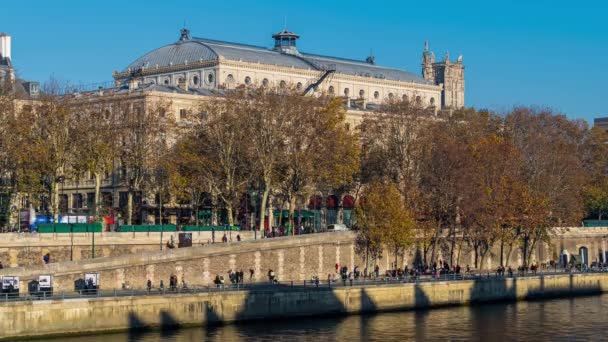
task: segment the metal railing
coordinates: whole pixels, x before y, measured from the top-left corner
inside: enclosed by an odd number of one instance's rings
[[[268,290],[273,291],[279,288],[283,290],[318,289],[327,289],[356,286],[361,287],[407,284],[414,284],[438,282],[479,281],[494,279],[537,277],[570,274],[599,273],[608,273],[607,268],[578,271],[559,270],[540,272],[514,272],[512,276],[508,274],[502,275],[491,272],[461,274],[451,273],[438,276],[426,275],[406,275],[399,277],[384,276],[359,278],[351,280],[340,278],[336,273],[336,279],[289,281],[238,283],[221,284],[198,287],[186,287],[139,289],[84,290],[75,291],[47,292],[42,291],[30,294],[0,293],[0,303],[7,302],[15,302],[88,298],[113,298],[143,296],[163,296],[185,294],[209,293],[231,291],[261,291]]]

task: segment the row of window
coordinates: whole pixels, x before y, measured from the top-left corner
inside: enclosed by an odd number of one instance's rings
[[[331,95],[336,95],[334,86],[330,86],[328,89],[328,93]],[[406,101],[410,101],[409,97],[406,93],[402,95],[402,100],[408,102]],[[350,89],[345,87],[344,92],[344,96],[350,96]],[[375,91],[373,95],[374,99],[379,99],[380,95],[379,91]],[[365,95],[365,90],[361,89],[359,92],[359,95],[362,99]],[[415,99],[416,103],[422,103],[422,99],[420,96],[416,96]],[[391,100],[395,99],[395,95],[393,93],[389,93],[387,97]],[[435,98],[431,96],[430,101],[430,105],[435,105]]]
[[[233,75],[232,74],[228,74],[226,78],[226,84],[230,86],[235,84],[235,79]],[[244,84],[247,85],[251,85],[252,83],[252,79],[249,75],[244,78]],[[267,87],[271,84],[267,77],[262,80],[262,86]],[[283,80],[282,79],[279,83],[279,87],[283,89],[287,88],[287,82]],[[297,90],[301,90],[303,89],[303,85],[300,81],[296,83],[296,88]]]
[[[235,78],[233,74],[228,74],[225,81],[226,85],[231,86],[235,84]],[[198,75],[191,76],[191,84],[199,87],[200,80]],[[210,72],[207,76],[207,83],[211,85],[214,81],[214,74]],[[246,76],[244,79],[244,85],[251,85],[253,81],[250,76]],[[262,86],[267,87],[271,84],[268,78],[264,78],[262,81]],[[336,95],[334,86],[330,86],[327,92],[331,95]],[[279,82],[279,88],[287,88],[287,82],[283,80]],[[377,100],[381,99],[379,91],[375,91],[373,94],[373,98]],[[365,90],[361,89],[360,88],[358,96],[362,98],[366,96]],[[350,89],[346,87],[343,92],[344,96],[350,96]],[[300,82],[297,82],[296,87],[297,90],[302,90],[304,85]],[[402,94],[402,101],[408,101],[410,100],[407,94]],[[170,78],[166,77],[163,81],[165,85],[170,85]],[[422,99],[419,95],[414,98],[417,103],[421,103]],[[435,98],[431,97],[429,101],[430,105],[435,105]],[[178,85],[186,80],[181,76],[178,80],[177,85]],[[392,100],[396,97],[393,93],[389,93],[388,98]]]

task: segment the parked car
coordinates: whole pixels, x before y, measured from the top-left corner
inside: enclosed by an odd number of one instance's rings
[[[332,225],[328,225],[327,230],[328,232],[337,231],[347,231],[350,229],[343,224],[330,224]]]

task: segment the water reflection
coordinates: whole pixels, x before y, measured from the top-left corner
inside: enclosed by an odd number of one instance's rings
[[[168,331],[154,331],[64,338],[46,341],[91,342],[124,341],[150,342],[163,341],[267,341],[271,342],[286,341],[447,341],[519,341],[523,340],[546,341],[598,341],[606,339],[603,331],[608,309],[608,295],[581,298],[505,304],[492,304],[469,307],[458,307],[441,309],[343,317],[315,318],[298,318],[262,321],[243,324],[202,328],[191,328]]]

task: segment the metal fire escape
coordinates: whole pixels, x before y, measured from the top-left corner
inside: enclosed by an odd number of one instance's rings
[[[310,91],[315,91],[317,90],[319,85],[326,79],[336,71],[336,65],[334,64],[319,65],[315,63],[315,67],[320,70],[325,72],[322,75],[316,82],[312,83],[304,90],[303,95],[307,95],[312,92]],[[311,63],[310,61],[307,62]]]

